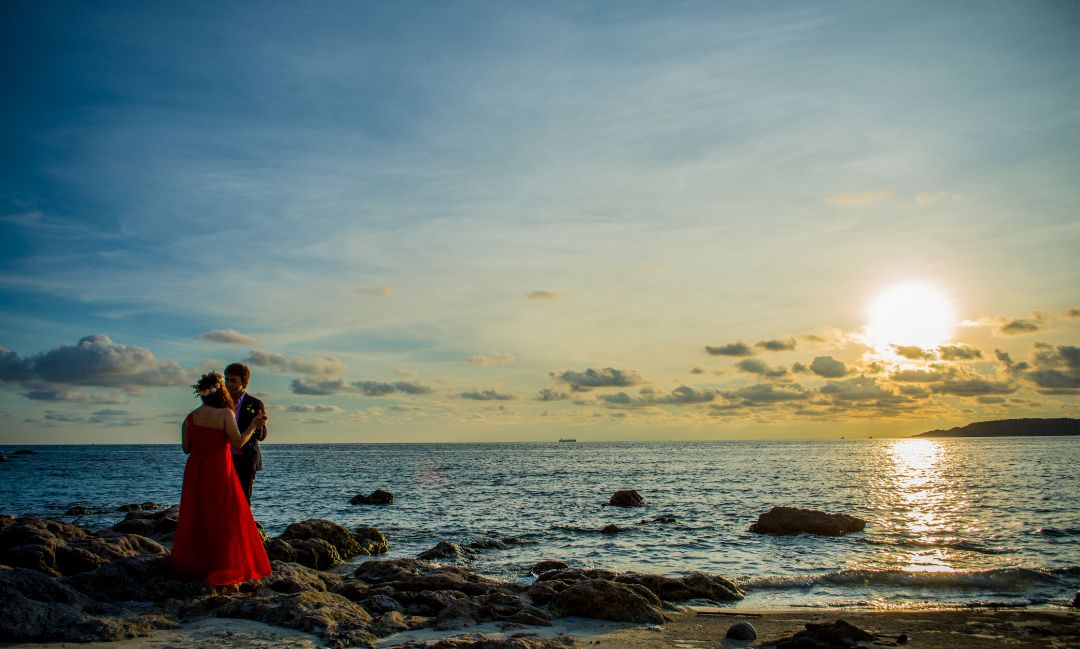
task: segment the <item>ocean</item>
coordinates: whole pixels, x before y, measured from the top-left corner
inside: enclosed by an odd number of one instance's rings
[[[273,536],[295,521],[320,517],[348,526],[375,526],[390,540],[390,557],[411,557],[445,539],[461,544],[483,538],[517,537],[530,544],[480,552],[465,568],[498,578],[527,581],[526,569],[539,560],[558,559],[575,566],[676,575],[699,570],[733,579],[748,595],[730,608],[784,608],[810,606],[851,606],[875,609],[916,609],[990,604],[1046,606],[1065,605],[1080,588],[1080,439],[1057,437],[1007,438],[585,443],[264,445],[264,470],[254,484],[253,514]],[[39,452],[0,463],[0,513],[74,520],[64,512],[75,504],[108,511],[128,502],[178,503],[185,457],[178,445],[0,446],[5,456],[22,447]],[[776,504],[851,514],[867,520],[866,531],[837,538],[759,535],[747,531],[758,515]],[[613,492],[635,488],[646,499],[645,507],[624,509],[604,506]],[[350,497],[379,488],[394,493],[391,506],[350,506]],[[84,517],[80,524],[94,529],[111,525],[125,515],[112,512]],[[625,530],[612,536],[598,529],[612,523]],[[337,569],[348,572],[363,556]]]

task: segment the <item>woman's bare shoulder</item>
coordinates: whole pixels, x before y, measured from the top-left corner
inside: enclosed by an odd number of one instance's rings
[[[204,405],[191,413],[193,421],[196,425],[220,430],[224,430],[226,419],[236,417],[230,408],[216,408]]]

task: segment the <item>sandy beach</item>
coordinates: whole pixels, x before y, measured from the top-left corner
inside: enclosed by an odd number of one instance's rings
[[[421,646],[444,639],[471,640],[512,638],[529,639],[560,637],[574,638],[578,646],[621,647],[632,649],[695,649],[709,647],[764,647],[803,629],[806,623],[831,623],[840,618],[861,629],[880,635],[879,640],[860,643],[866,646],[902,646],[914,649],[962,649],[983,647],[1056,648],[1080,647],[1080,617],[1076,611],[1062,610],[984,609],[909,611],[774,610],[716,614],[704,609],[684,612],[668,611],[671,621],[663,625],[640,625],[581,618],[555,619],[551,627],[532,627],[503,623],[489,623],[459,631],[417,630],[384,638],[375,643],[378,648]],[[150,636],[123,640],[110,644],[110,649],[269,649],[276,646],[292,649],[315,649],[326,646],[317,636],[251,621],[230,619],[209,619],[159,631]],[[725,639],[728,627],[743,620],[756,628],[759,638],[749,641]],[[5,643],[0,646],[15,649],[55,649],[68,643]],[[906,644],[890,645],[902,633],[908,637]]]

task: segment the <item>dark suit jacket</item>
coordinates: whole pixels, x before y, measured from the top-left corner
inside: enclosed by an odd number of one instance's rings
[[[253,471],[259,471],[263,470],[259,441],[265,440],[268,430],[264,426],[254,431],[248,442],[242,448],[245,456]],[[245,432],[251,422],[259,412],[265,411],[265,406],[261,400],[245,393],[242,399],[240,412],[237,423],[241,435]]]

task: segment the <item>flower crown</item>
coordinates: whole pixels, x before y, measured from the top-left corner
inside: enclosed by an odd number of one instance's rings
[[[207,396],[215,392],[224,385],[222,382],[223,378],[222,374],[215,372],[208,372],[210,373],[203,374],[198,382],[190,386],[193,388],[195,396]],[[208,378],[215,378],[215,383],[212,387],[205,389],[200,389],[198,385]]]

